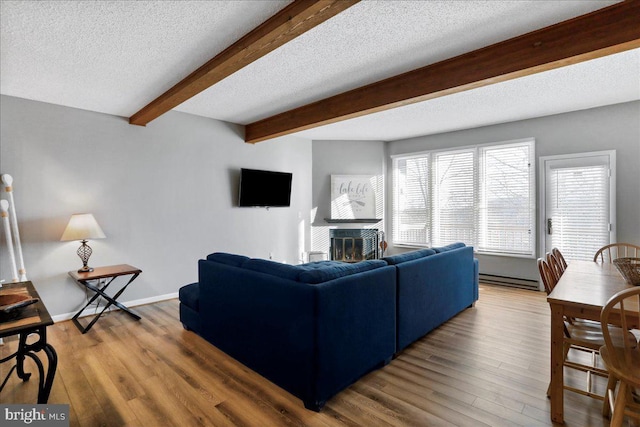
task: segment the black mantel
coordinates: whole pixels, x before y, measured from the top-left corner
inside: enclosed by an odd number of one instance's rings
[[[382,221],[382,219],[370,218],[348,219],[338,219],[324,218],[324,220],[328,223],[334,223],[338,224],[349,223],[376,223]]]

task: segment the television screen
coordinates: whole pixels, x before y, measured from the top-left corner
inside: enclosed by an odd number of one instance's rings
[[[292,180],[292,173],[269,171],[242,168],[239,190],[239,206],[244,207],[286,207],[290,206],[290,200]]]

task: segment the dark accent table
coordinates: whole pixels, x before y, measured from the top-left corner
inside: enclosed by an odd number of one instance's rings
[[[112,305],[114,305],[138,321],[142,318],[117,300],[125,290],[138,276],[142,271],[135,267],[125,264],[117,265],[96,268],[90,272],[83,273],[76,271],[70,271],[69,274],[75,281],[95,293],[83,308],[73,316],[72,320],[76,326],[83,334],[90,330],[91,328],[108,308]],[[78,320],[83,311],[93,303],[100,296],[106,299],[108,303],[91,321],[86,327],[83,327]],[[118,277],[131,275],[128,281],[113,297],[105,293],[106,288]],[[90,281],[101,279],[108,279],[101,288],[90,283]]]
[[[12,367],[0,386],[0,393],[15,369],[18,377],[27,382],[32,374],[24,371],[24,362],[26,357],[30,358],[36,363],[39,373],[39,380],[37,404],[47,404],[57,367],[57,355],[53,347],[47,341],[46,328],[54,323],[31,281],[17,283],[5,284],[0,289],[0,294],[26,294],[34,298],[38,298],[39,302],[17,309],[17,315],[9,320],[0,322],[0,338],[19,334],[19,344],[16,352],[0,360],[0,364],[16,358],[16,364]],[[47,371],[45,376],[44,367],[42,362],[36,353],[44,351],[48,361]],[[27,338],[31,335],[38,335],[36,342],[27,343]]]

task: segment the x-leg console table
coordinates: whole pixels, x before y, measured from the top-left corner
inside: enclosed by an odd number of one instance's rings
[[[90,272],[83,273],[76,271],[70,271],[69,274],[75,281],[95,293],[87,303],[72,319],[74,323],[83,334],[90,330],[105,311],[112,305],[114,305],[137,320],[142,318],[117,300],[124,291],[138,276],[142,271],[135,267],[125,264],[120,265],[116,265],[96,268]],[[109,302],[90,322],[86,327],[83,327],[78,320],[83,311],[93,303],[98,297],[102,297]],[[118,276],[131,276],[128,281],[113,297],[104,293],[107,288]],[[96,286],[90,282],[102,279],[107,279],[102,286]]]

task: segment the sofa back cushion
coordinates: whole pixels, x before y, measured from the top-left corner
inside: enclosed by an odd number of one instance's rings
[[[423,249],[404,253],[385,257],[382,259],[390,265],[396,265],[405,262],[432,255],[436,253],[433,249]]]
[[[305,268],[305,266],[299,266],[306,269],[299,274],[298,281],[305,283],[315,284],[328,281],[342,277],[383,267],[387,265],[383,260],[369,260],[356,263],[325,262],[313,263],[317,265],[312,268]]]
[[[233,266],[282,278],[303,283],[315,284],[324,282],[345,276],[378,268],[388,264],[381,260],[369,260],[351,264],[335,261],[323,261],[315,262],[299,265],[293,265],[281,263],[270,260],[254,258],[249,258],[245,256],[219,252],[207,255],[207,260],[222,264]]]
[[[467,246],[463,243],[461,242],[457,242],[445,246],[439,247],[434,247],[430,249],[432,249],[437,253],[447,252],[448,251]]]
[[[250,259],[241,265],[246,269],[271,275],[295,281],[297,281],[300,273],[300,268],[297,266],[291,265],[263,259]]]
[[[241,267],[245,262],[249,260],[249,258],[245,256],[229,253],[217,252],[211,254],[207,256],[207,260],[212,261],[219,263],[233,266],[237,267]]]

